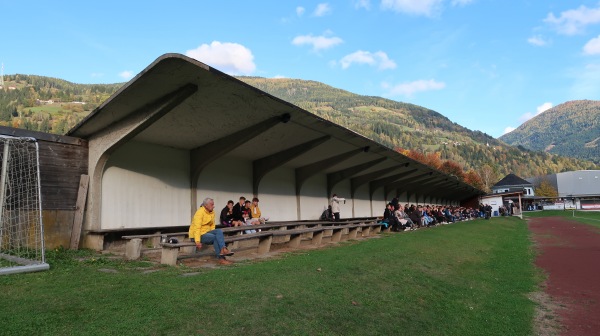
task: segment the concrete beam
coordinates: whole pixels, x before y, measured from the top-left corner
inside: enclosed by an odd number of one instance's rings
[[[116,121],[108,127],[99,130],[90,136],[88,140],[89,151],[88,162],[90,181],[85,215],[84,230],[90,230],[100,229],[101,221],[102,178],[106,164],[111,154],[124,144],[139,134],[159,119],[172,110],[196,92],[198,88],[193,84],[187,84],[175,90],[130,113],[122,119]]]
[[[364,148],[360,148],[343,153],[337,155],[323,160],[306,165],[295,169],[296,190],[296,194],[300,196],[300,191],[303,184],[307,179],[316,174],[356,155],[363,152],[368,152],[369,148],[365,146]],[[332,196],[329,193],[327,196],[328,197]]]
[[[327,174],[327,194],[331,196],[332,191],[336,184],[355,175],[380,163],[387,159],[383,157],[378,159],[374,160],[361,164],[341,170],[331,173]]]
[[[401,173],[386,177],[370,181],[369,184],[370,196],[372,196],[375,190],[379,188],[393,183],[399,181],[407,179],[411,177],[416,173],[418,173],[418,169],[412,169]],[[387,193],[383,196],[387,198]]]
[[[318,146],[330,139],[330,136],[325,136],[303,143],[257,160],[253,161],[253,190],[254,196],[258,196],[258,190],[260,182],[265,175],[269,172]]]
[[[197,208],[197,187],[198,179],[202,171],[206,166],[250,140],[261,134],[271,128],[281,123],[287,123],[290,119],[290,115],[286,113],[280,116],[273,117],[231,134],[208,143],[199,147],[195,148],[190,151],[190,172],[191,206],[191,213],[194,214]]]
[[[410,166],[408,162],[401,165],[389,167],[370,173],[365,174],[351,179],[351,196],[354,200],[354,195],[357,189],[362,185],[370,181],[394,171],[395,170]]]

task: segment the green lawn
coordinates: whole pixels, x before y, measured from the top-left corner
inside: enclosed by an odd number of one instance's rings
[[[563,210],[543,210],[545,211],[528,212],[524,212],[524,218],[531,217],[547,217],[551,216],[555,217],[557,216],[562,217],[573,220],[599,228],[600,228],[600,211]]]
[[[538,288],[541,278],[532,263],[534,255],[525,222],[516,218],[494,218],[488,221],[480,220],[397,234],[387,234],[379,238],[339,244],[331,248],[298,252],[267,260],[239,263],[234,266],[215,269],[194,269],[178,267],[158,267],[146,262],[124,262],[86,252],[48,251],[51,270],[46,272],[0,276],[0,334],[97,335],[436,335],[531,335],[535,304],[526,297]]]

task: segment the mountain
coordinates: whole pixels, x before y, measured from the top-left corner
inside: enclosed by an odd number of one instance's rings
[[[485,185],[490,186],[509,173],[524,177],[536,176],[571,170],[596,168],[593,162],[573,159],[520,147],[513,147],[482,132],[470,130],[453,122],[436,111],[419,106],[378,97],[358,95],[317,82],[297,79],[271,79],[256,77],[237,77],[242,81],[374,140],[393,149],[402,150],[408,149],[426,154],[433,154],[443,160],[450,160],[458,163],[466,170],[472,170],[484,178]],[[5,76],[5,86],[0,92],[0,125],[24,128],[59,134],[63,134],[119,89],[124,84],[75,84],[59,79],[38,76],[18,75]]]
[[[600,101],[586,100],[576,100],[567,102],[556,106],[538,115],[524,123],[515,130],[500,137],[500,139],[508,144],[516,146],[520,145],[531,150],[540,151],[587,160],[600,164]]]

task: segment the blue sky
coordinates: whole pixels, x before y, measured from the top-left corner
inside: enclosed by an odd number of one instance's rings
[[[314,80],[358,94],[384,97],[433,109],[459,124],[497,137],[550,107],[575,99],[600,100],[600,1],[559,0],[388,0],[302,1],[112,1],[0,1],[2,31],[0,42],[0,60],[4,65],[4,74],[30,74],[54,77],[77,83],[115,83],[129,80],[162,54],[172,52],[188,55],[229,74]]]

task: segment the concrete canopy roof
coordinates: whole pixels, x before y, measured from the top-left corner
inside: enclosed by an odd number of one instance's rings
[[[313,142],[313,147],[287,161],[284,166],[297,169],[316,169],[327,174],[342,174],[344,179],[357,178],[379,172],[367,182],[371,182],[415,170],[401,179],[406,179],[406,189],[399,181],[397,189],[433,198],[458,201],[484,194],[484,192],[394,151],[353,131],[319,117],[292,104],[275,97],[193,59],[179,54],[165,54],[157,59],[71,130],[68,135],[86,139],[106,130],[134,114],[143,111],[180,92],[191,92],[188,96],[129,139],[137,141],[193,151],[208,144],[224,143],[240,134],[265,125],[257,135],[250,137],[241,145],[231,149],[226,154],[255,162],[294,147]],[[407,183],[421,176],[429,177],[422,185]],[[324,164],[327,159],[345,154],[334,163]],[[368,162],[373,162],[372,166],[364,167]],[[357,169],[362,164],[364,169]],[[276,120],[269,124],[268,120]]]

